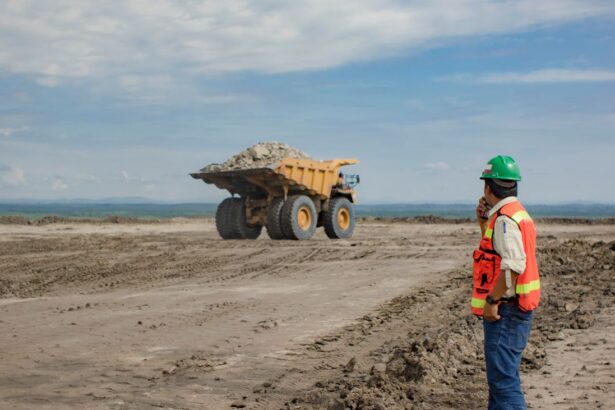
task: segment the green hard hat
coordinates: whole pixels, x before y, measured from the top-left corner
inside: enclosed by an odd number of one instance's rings
[[[519,167],[515,160],[509,156],[498,155],[488,161],[487,165],[483,171],[480,179],[495,179],[513,181],[521,181],[521,177]]]

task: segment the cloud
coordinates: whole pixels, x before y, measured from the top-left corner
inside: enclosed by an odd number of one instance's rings
[[[451,169],[450,165],[444,162],[440,161],[437,162],[430,162],[425,165],[426,168],[432,170],[443,171]]]
[[[164,87],[170,73],[203,74],[249,71],[270,73],[325,69],[353,62],[369,60],[434,46],[466,36],[506,33],[593,17],[615,15],[615,3],[603,0],[528,0],[506,1],[470,0],[453,2],[442,0],[411,2],[399,0],[360,0],[349,2],[333,2],[326,0],[281,2],[244,0],[191,2],[136,0],[117,2],[85,2],[74,0],[48,2],[21,0],[1,2],[0,7],[0,38],[5,39],[0,54],[0,70],[10,73],[29,75],[42,86],[53,87],[63,82],[105,77],[118,78],[127,87],[138,87],[142,81],[120,76],[133,74],[149,76]]]
[[[24,170],[18,167],[14,167],[7,165],[0,164],[0,186],[7,187],[17,187],[22,186],[26,183]]]
[[[35,82],[40,85],[45,87],[52,88],[57,86],[61,84],[61,81],[60,77],[46,76],[42,77],[40,77],[36,78]]]
[[[22,126],[21,127],[15,128],[8,127],[0,128],[0,136],[9,137],[16,133],[26,131],[28,130],[28,127]]]
[[[79,174],[73,177],[74,182],[81,184],[98,184],[101,182],[100,178],[94,175],[88,174]]]
[[[56,177],[52,182],[51,186],[52,190],[57,191],[64,191],[68,189],[69,187],[67,183],[61,178],[60,177]]]
[[[150,182],[144,178],[138,177],[131,177],[127,171],[123,170],[120,173],[122,177],[125,182],[137,182],[139,183],[146,184]]]
[[[156,184],[149,180],[141,177],[131,177],[127,171],[123,170],[120,173],[124,181],[128,183],[134,183],[138,184],[143,191],[147,193],[152,193],[156,191]]]
[[[240,101],[254,100],[255,97],[242,94],[215,94],[204,92],[193,84],[188,81],[176,78],[170,75],[128,74],[130,75],[124,75],[112,80],[111,89],[118,88],[115,94],[121,96],[120,99],[130,101],[131,103],[148,105],[153,104],[168,103],[174,101],[179,101],[203,104],[225,104]],[[106,84],[96,89],[101,93],[108,93],[110,84]]]
[[[511,72],[489,73],[480,75],[458,74],[439,78],[438,81],[447,81],[464,83],[483,84],[528,84],[551,83],[567,83],[590,82],[611,82],[615,81],[615,71],[609,70],[569,69],[544,69],[526,72]]]

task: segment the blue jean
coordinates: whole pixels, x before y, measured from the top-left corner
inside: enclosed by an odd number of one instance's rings
[[[489,387],[489,410],[523,410],[527,409],[521,386],[519,372],[522,353],[527,344],[532,324],[533,312],[522,312],[515,303],[499,305],[499,312],[501,319],[494,322],[483,320],[484,332],[484,348],[487,378]]]

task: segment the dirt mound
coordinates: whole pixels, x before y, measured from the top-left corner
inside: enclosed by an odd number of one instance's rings
[[[31,224],[31,221],[26,218],[22,216],[16,215],[10,215],[6,216],[0,216],[0,224],[13,225],[27,225]]]
[[[133,224],[150,223],[154,223],[161,221],[157,219],[143,219],[132,217],[123,216],[115,215],[105,217],[102,221],[103,223],[126,224]]]
[[[421,224],[458,224],[471,223],[474,221],[470,218],[450,218],[433,215],[417,215],[419,216],[397,217],[361,217],[357,220],[364,222],[379,222],[398,223]]]
[[[449,283],[421,291],[411,296],[396,298],[376,316],[397,315],[406,316],[413,325],[405,338],[392,340],[359,360],[373,364],[362,367],[368,370],[349,372],[346,366],[340,370],[339,377],[315,383],[315,389],[292,401],[307,408],[343,409],[470,408],[486,407],[482,345],[482,322],[468,313],[467,301],[469,297],[468,278],[464,271],[458,271]],[[545,344],[557,339],[562,329],[585,329],[591,326],[595,315],[615,302],[615,286],[611,279],[615,271],[615,242],[591,242],[580,240],[562,242],[552,241],[539,250],[544,295],[535,319],[531,337],[522,362],[522,371],[527,372],[541,368],[546,361]],[[371,318],[358,325],[373,330]]]
[[[55,223],[64,223],[74,221],[68,218],[54,215],[43,216],[42,218],[36,219],[30,219],[20,215],[10,215],[8,216],[0,216],[0,224],[15,225],[45,225]]]
[[[368,222],[379,222],[421,224],[454,224],[475,223],[475,218],[455,218],[443,217],[435,215],[420,215],[416,216],[393,216],[389,217],[373,216],[366,216],[358,218],[359,221]],[[611,225],[615,224],[615,218],[595,218],[593,219],[583,218],[540,217],[535,219],[537,223],[543,224],[560,225]]]
[[[20,215],[10,215],[8,216],[0,216],[0,224],[11,225],[31,225],[40,226],[52,224],[72,223],[95,224],[105,224],[109,223],[114,224],[149,224],[162,222],[162,220],[148,218],[148,219],[115,215],[111,215],[101,219],[99,218],[76,218],[53,215],[49,215],[36,219],[30,219]]]
[[[248,148],[233,156],[221,164],[210,164],[200,170],[203,172],[214,172],[235,170],[242,169],[251,169],[271,166],[284,158],[311,159],[309,155],[284,143],[273,141],[267,142],[260,142]]]
[[[556,217],[542,217],[536,219],[537,222],[542,223],[550,224],[571,225],[611,225],[615,224],[615,217],[599,218],[580,218],[572,217],[574,218]]]

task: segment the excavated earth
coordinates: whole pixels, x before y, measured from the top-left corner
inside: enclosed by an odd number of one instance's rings
[[[3,217],[0,230],[0,409],[385,409],[484,408],[486,404],[481,322],[468,313],[471,252],[479,234],[475,224],[426,218],[401,222],[361,221],[352,240],[331,241],[320,231],[311,242],[271,241],[265,235],[257,241],[219,241],[213,221],[206,219],[178,219],[162,222],[113,219],[97,223],[48,218],[42,223]],[[537,312],[533,332],[523,360],[522,375],[530,408],[576,409],[615,408],[614,317],[615,226],[611,223],[574,224],[564,221],[539,224],[539,257],[543,280],[543,303]]]
[[[210,164],[201,169],[202,172],[214,172],[267,167],[274,165],[284,158],[311,159],[308,154],[286,144],[274,141],[260,142],[236,154],[221,164]]]

